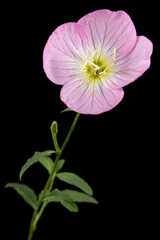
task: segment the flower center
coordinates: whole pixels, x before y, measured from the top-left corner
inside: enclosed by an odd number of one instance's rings
[[[102,56],[99,46],[98,49],[92,52],[91,51],[89,47],[88,46],[89,51],[89,55],[85,60],[82,65],[81,72],[85,77],[91,81],[93,81],[97,80],[99,81],[103,78],[109,77],[113,71],[113,66],[115,61],[116,53],[116,48],[113,49],[113,55],[112,60]]]

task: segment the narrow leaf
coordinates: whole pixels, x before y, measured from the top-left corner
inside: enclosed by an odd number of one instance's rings
[[[62,168],[65,162],[65,161],[66,160],[62,159],[60,160],[59,160],[56,168],[56,172],[59,172]]]
[[[67,190],[63,190],[63,193],[67,196],[72,199],[72,201],[81,203],[82,202],[91,203],[98,204],[98,201],[93,197],[86,194],[85,193],[74,190],[70,190],[66,189]]]
[[[34,157],[29,158],[27,161],[22,167],[20,171],[19,177],[21,181],[22,176],[27,169],[35,163],[40,161],[41,158],[48,157],[52,154],[56,152],[55,151],[49,150],[42,152],[34,152],[36,153],[32,156]]]
[[[65,193],[62,193],[64,192],[58,189],[54,189],[54,190],[45,194],[45,196],[44,200],[47,200],[49,202],[51,201],[58,202],[63,199],[64,200],[72,202],[72,199],[68,197]]]
[[[70,108],[67,108],[62,111],[60,112],[62,113],[72,111]]]
[[[78,207],[74,201],[72,201],[72,199],[68,196],[66,195],[68,194],[62,193],[64,192],[57,189],[54,189],[54,190],[46,195],[44,199],[48,202],[59,202],[66,208],[70,211],[73,212],[78,212]]]
[[[14,189],[18,194],[22,196],[25,202],[27,203],[35,210],[37,206],[37,197],[33,190],[29,187],[26,185],[18,183],[9,183],[5,186],[6,188],[10,187]]]
[[[75,202],[70,202],[63,200],[61,200],[61,203],[63,207],[64,207],[71,212],[78,212],[78,207]]]
[[[43,157],[39,159],[39,162],[47,169],[49,174],[51,174],[52,170],[54,166],[54,164],[53,160],[49,157]],[[63,159],[61,160],[59,160],[56,168],[56,172],[59,172],[63,166],[65,162],[65,160]]]
[[[86,181],[77,175],[73,173],[69,172],[63,172],[59,173],[56,175],[60,180],[72,185],[76,186],[77,187],[86,193],[90,195],[93,195],[93,193],[92,189]]]
[[[49,174],[50,174],[53,168],[54,164],[53,160],[49,157],[41,157],[39,160],[40,163],[47,169]]]

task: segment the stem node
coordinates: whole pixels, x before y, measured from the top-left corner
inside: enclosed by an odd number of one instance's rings
[[[32,217],[29,231],[28,240],[32,240],[33,234],[36,229],[37,224],[44,210],[48,203],[44,200],[45,193],[48,191],[50,192],[52,189],[54,181],[56,174],[56,169],[58,162],[60,159],[61,155],[65,148],[75,127],[77,122],[80,115],[78,112],[73,122],[66,138],[61,148],[59,148],[58,141],[57,142],[58,125],[56,121],[53,121],[52,125],[51,123],[51,130],[53,141],[55,147],[56,153],[56,157],[55,161],[51,174],[50,174],[45,186],[43,190],[42,189],[42,193],[40,196],[38,201],[38,205],[33,214]]]

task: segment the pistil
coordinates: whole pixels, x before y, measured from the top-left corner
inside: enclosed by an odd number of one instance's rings
[[[95,83],[95,79],[97,81],[101,81],[101,79],[103,76],[107,76],[107,78],[112,71],[113,71],[112,66],[114,65],[116,57],[116,48],[113,48],[113,52],[112,61],[111,61],[108,59],[101,56],[101,51],[99,46],[98,45],[97,49],[92,52],[90,48],[88,47],[89,52],[87,53],[89,54],[88,57],[83,54],[83,58],[85,58],[81,70],[85,75],[88,82],[87,84],[91,83],[89,82]]]

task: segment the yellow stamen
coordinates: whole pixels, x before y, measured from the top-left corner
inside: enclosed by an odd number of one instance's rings
[[[115,61],[116,53],[116,48],[114,48],[113,51],[113,63]]]
[[[105,68],[103,72],[100,73],[100,75],[106,75],[107,74],[106,71],[113,66],[115,61],[116,55],[116,48],[113,48],[113,61]]]
[[[97,53],[97,60],[99,58],[100,52],[100,46],[98,44]]]
[[[89,51],[90,56],[92,53],[92,52],[89,46],[87,46],[87,47]]]
[[[88,81],[86,85],[87,85],[94,81],[100,81],[102,76],[103,79],[103,75],[109,77],[110,75],[114,70],[115,69],[111,67],[115,64],[116,56],[116,47],[112,48],[112,53],[111,58],[108,57],[104,55],[105,56],[102,56],[101,47],[102,46],[98,45],[96,50],[91,51],[93,50],[88,45],[87,48],[87,56],[81,55],[83,60],[79,63],[82,64],[81,67],[80,71],[83,73],[83,77],[85,77],[85,79],[89,79],[86,81]],[[94,94],[94,90],[91,91],[91,93]]]
[[[90,61],[88,61],[88,63],[96,68],[96,70],[100,69],[100,67],[92,62]]]
[[[89,62],[90,67],[91,66],[92,68],[92,66],[96,67],[96,70],[100,69],[100,67],[92,62],[90,61],[93,57],[97,51],[96,49],[89,57],[85,62],[81,70],[82,73],[84,69]],[[89,50],[90,50],[90,49],[88,46]]]

